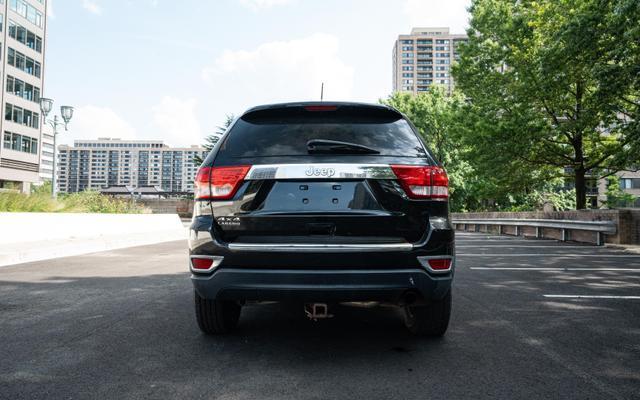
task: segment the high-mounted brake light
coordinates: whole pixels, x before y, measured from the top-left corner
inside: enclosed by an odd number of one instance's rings
[[[406,193],[411,199],[428,199],[445,200],[449,198],[448,185],[448,177],[444,168],[433,166],[391,165],[392,169]]]
[[[202,167],[198,172],[195,181],[195,199],[226,200],[231,199],[235,195],[251,166],[232,166],[228,167]]]
[[[319,106],[305,106],[304,108],[306,111],[315,112],[337,111],[337,106],[321,105],[317,105]]]

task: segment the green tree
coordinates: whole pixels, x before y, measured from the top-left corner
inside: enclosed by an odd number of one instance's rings
[[[225,116],[225,120],[222,126],[217,126],[216,131],[212,134],[208,135],[205,139],[205,144],[204,142],[203,147],[208,153],[212,150],[220,139],[226,132],[229,127],[233,122],[235,118],[233,114],[229,114]],[[205,161],[200,157],[195,155],[194,159],[194,163],[198,165]]]
[[[546,174],[551,172],[559,175],[568,166],[576,186],[576,208],[586,208],[586,181],[588,174],[597,179],[626,168],[640,158],[639,101],[640,2],[633,0],[545,0],[531,1],[501,0],[474,0],[470,9],[471,17],[468,43],[460,46],[461,58],[452,69],[458,86],[468,98],[467,125],[477,134],[474,152],[490,161],[513,160],[508,166],[533,170]]]
[[[450,180],[450,191],[452,208],[458,212],[467,209],[471,200],[468,195],[473,192],[468,187],[469,177],[473,175],[471,166],[463,159],[464,152],[458,144],[459,137],[456,133],[456,119],[455,114],[464,101],[463,97],[455,91],[450,97],[441,86],[433,86],[429,92],[420,93],[416,95],[396,92],[381,102],[396,109],[406,115],[414,124],[432,152],[437,161],[446,169]]]
[[[607,177],[607,183],[606,198],[605,205],[609,208],[613,208],[624,207],[634,202],[635,198],[632,194],[624,192],[621,187],[620,178],[616,175]]]

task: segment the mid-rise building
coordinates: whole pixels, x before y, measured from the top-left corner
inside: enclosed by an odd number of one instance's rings
[[[41,182],[51,181],[53,172],[54,148],[54,139],[53,128],[47,124],[43,124],[42,130],[40,156],[40,166],[39,173]]]
[[[625,193],[635,196],[635,200],[626,206],[629,207],[640,208],[640,170],[638,171],[623,171],[616,173],[620,182],[620,189]],[[602,205],[606,202],[607,198],[606,194],[607,190],[607,179],[599,179],[597,190],[598,198],[598,205]]]
[[[0,70],[1,79],[0,94],[4,115],[0,122],[0,131],[2,131],[2,144],[0,148],[0,188],[18,188],[27,193],[31,184],[40,182],[42,139],[40,105],[40,97],[43,91],[44,75],[47,0],[0,0],[0,49],[1,53]]]
[[[399,35],[393,50],[393,92],[425,93],[434,84],[443,85],[450,94],[454,87],[454,81],[451,75],[451,64],[458,58],[457,46],[468,39],[465,34],[451,34],[448,28],[413,28],[410,35]]]
[[[100,138],[96,140],[76,140],[73,146],[59,145],[58,170],[58,181],[59,191],[69,193],[87,190],[98,190],[118,186],[125,186],[135,188],[155,186],[164,193],[176,195],[193,193],[194,187],[194,180],[199,166],[195,158],[204,158],[208,152],[200,146],[184,148],[171,148],[161,141],[145,140],[124,140],[108,138]]]

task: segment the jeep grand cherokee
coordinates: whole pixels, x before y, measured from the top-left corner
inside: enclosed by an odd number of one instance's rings
[[[256,301],[297,301],[307,305],[308,315],[314,318],[327,315],[327,303],[372,301],[401,307],[407,328],[417,335],[442,336],[447,329],[451,306],[451,286],[454,270],[454,233],[449,219],[447,174],[436,162],[414,127],[400,112],[382,105],[322,102],[318,103],[291,103],[261,106],[250,109],[235,121],[203,162],[196,179],[194,214],[190,231],[190,267],[195,293],[195,308],[198,325],[203,332],[213,334],[229,332],[237,325],[243,304]]]

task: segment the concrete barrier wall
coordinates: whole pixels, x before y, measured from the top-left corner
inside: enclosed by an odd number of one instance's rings
[[[154,214],[177,214],[181,217],[186,218],[191,218],[193,210],[193,200],[181,199],[141,199],[136,201],[136,203],[143,206],[148,209]]]
[[[73,213],[0,213],[0,266],[84,254],[101,251],[187,239],[187,231],[177,214],[158,215],[148,214],[95,214]]]
[[[640,244],[640,209],[618,209],[616,210],[595,210],[548,212],[490,212],[468,213],[453,213],[451,218],[470,219],[538,219],[572,220],[583,221],[615,221],[618,231],[616,235],[605,235],[605,242],[613,244]],[[580,231],[571,231],[570,240],[589,243],[596,243],[596,234],[592,232]],[[560,230],[544,228],[542,232],[543,237],[561,239],[561,234]],[[498,227],[475,226],[468,225],[466,229],[487,232],[496,232]],[[535,236],[535,228],[521,228],[519,234],[525,236]],[[504,226],[502,232],[506,234],[515,234],[515,227]]]

